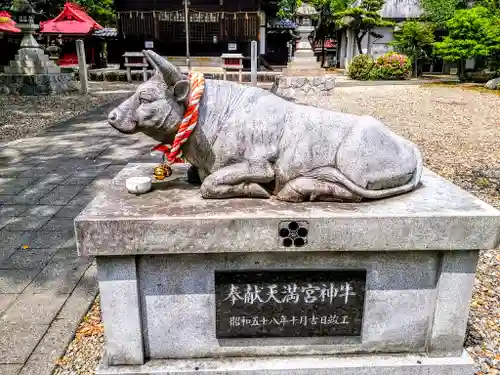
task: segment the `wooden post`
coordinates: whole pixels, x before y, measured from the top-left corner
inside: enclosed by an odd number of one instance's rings
[[[127,82],[131,82],[132,79],[131,74],[131,69],[129,65],[128,67],[129,60],[127,55],[125,55],[125,64],[126,70]]]
[[[85,51],[84,44],[83,40],[80,39],[76,41],[76,46],[78,59],[79,69],[79,77],[81,85],[81,91],[83,95],[88,95],[88,76]]]
[[[251,41],[251,86],[257,87],[257,61],[258,57],[257,48],[257,41]]]
[[[189,37],[189,0],[184,0],[184,4],[185,22],[185,31],[186,41],[185,39],[186,45],[186,64],[189,72],[190,70],[191,72],[190,52]]]
[[[145,64],[146,65],[142,68],[143,74],[143,81],[146,82],[148,78],[147,74],[147,70],[148,64],[147,60],[144,56],[143,58],[143,64]]]

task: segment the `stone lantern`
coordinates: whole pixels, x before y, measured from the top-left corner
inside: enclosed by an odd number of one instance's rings
[[[23,32],[23,38],[20,45],[20,48],[12,61],[4,69],[4,73],[0,75],[0,93],[9,94],[36,95],[53,94],[61,94],[77,90],[72,73],[62,73],[60,68],[45,54],[36,40],[33,35],[39,28],[34,19],[37,14],[31,4],[28,0],[21,0],[16,3],[15,8],[11,9],[17,22],[16,26]]]
[[[319,13],[314,7],[304,1],[301,6],[297,8],[295,14],[297,27],[296,30],[298,33],[300,38],[297,43],[293,60],[290,64],[289,69],[291,71],[298,70],[303,72],[308,71],[314,72],[314,74],[320,74],[324,71],[319,65],[314,54],[312,45],[315,28],[313,25],[313,20]]]
[[[17,6],[13,6],[11,9],[14,15],[14,18],[17,23],[17,27],[23,32],[23,38],[20,47],[23,48],[39,48],[39,45],[33,36],[33,33],[37,31],[39,27],[34,20],[34,16],[37,14],[34,9],[30,2],[26,0],[22,0],[17,2]]]

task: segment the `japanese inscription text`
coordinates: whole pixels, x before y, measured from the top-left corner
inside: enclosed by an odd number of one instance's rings
[[[322,336],[360,336],[365,289],[366,271],[322,271],[258,271],[216,272],[215,277],[217,316],[217,338],[242,337],[299,337]]]

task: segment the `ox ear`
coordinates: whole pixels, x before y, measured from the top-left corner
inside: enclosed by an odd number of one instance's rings
[[[182,102],[186,100],[189,94],[190,90],[190,84],[188,80],[178,80],[180,81],[176,82],[173,88],[174,96],[176,101],[178,102]]]
[[[143,54],[151,65],[155,67],[160,71],[163,76],[164,80],[167,85],[175,85],[178,80],[182,79],[183,76],[176,66],[171,63],[165,58],[162,57],[153,51],[149,50],[143,50]]]
[[[158,70],[158,66],[150,55],[148,50],[143,50],[142,52],[148,62],[153,68],[153,69]]]

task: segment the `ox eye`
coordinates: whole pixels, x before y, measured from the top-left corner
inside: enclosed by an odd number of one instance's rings
[[[140,98],[139,96],[139,101],[141,104],[150,103],[152,102],[151,98],[142,96]]]

